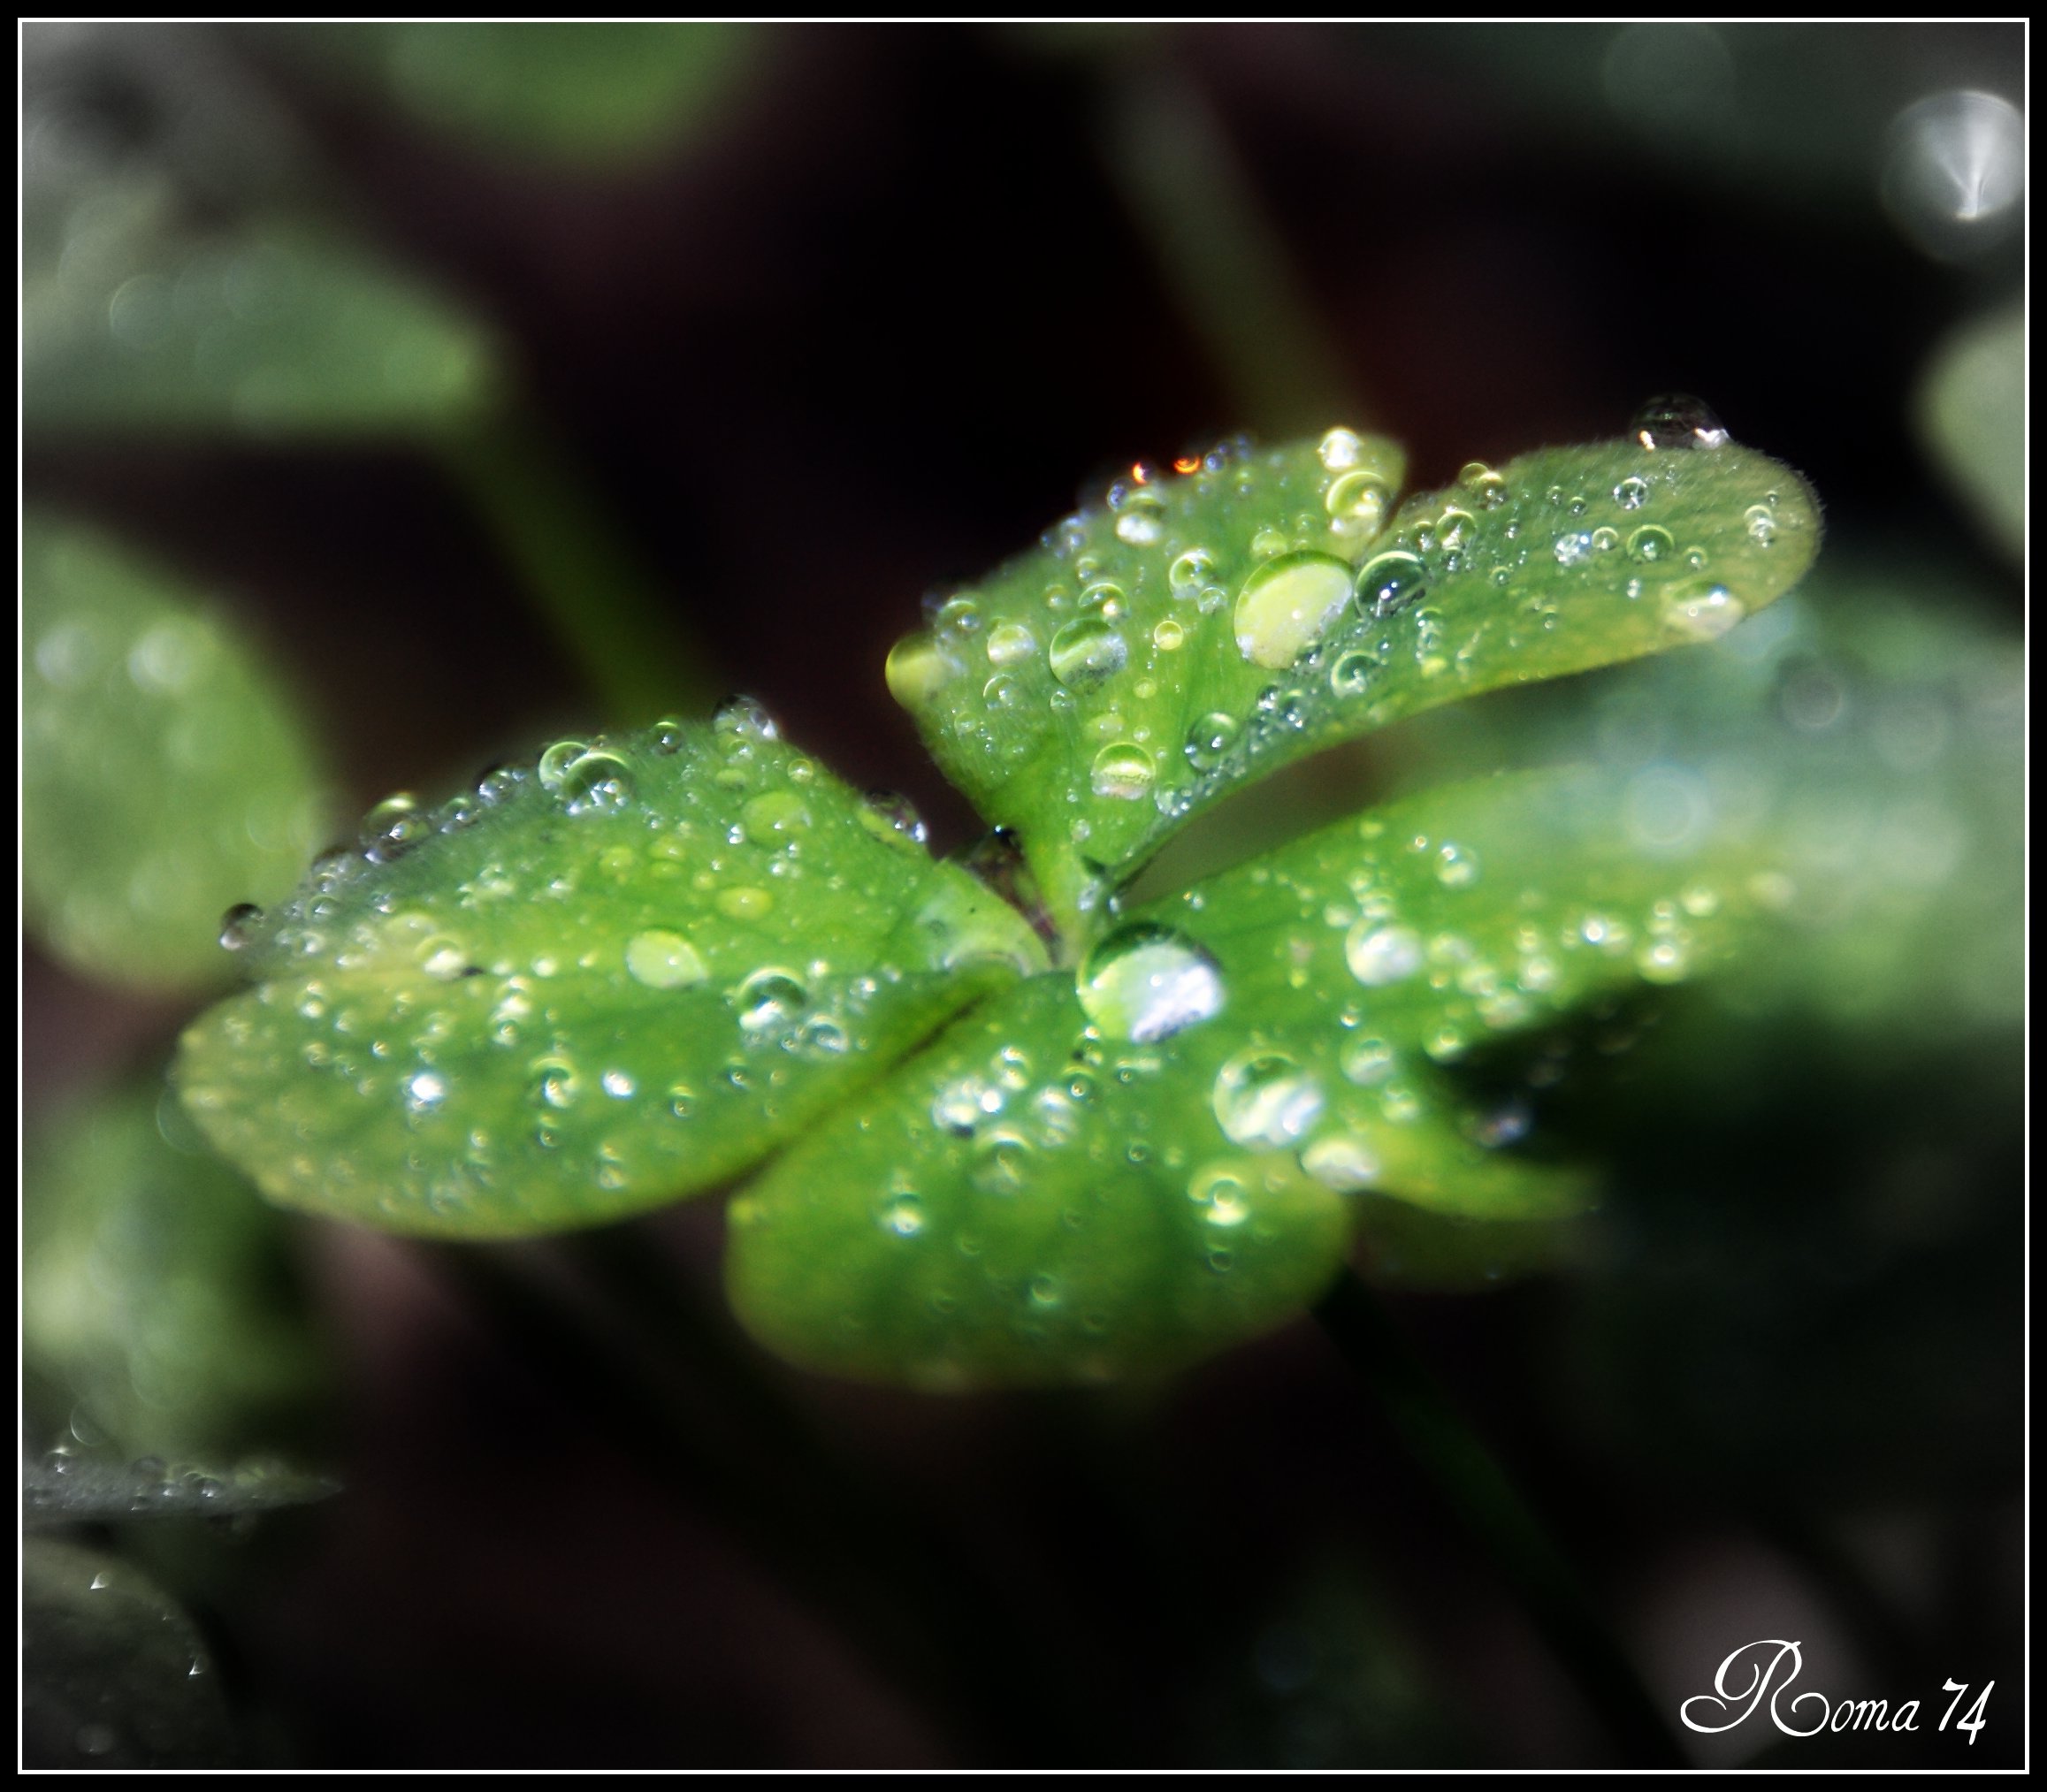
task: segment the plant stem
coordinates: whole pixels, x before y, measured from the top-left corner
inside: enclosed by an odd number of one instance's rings
[[[706,711],[720,690],[707,656],[691,644],[673,599],[664,599],[634,553],[619,538],[600,502],[516,398],[484,421],[446,432],[438,438],[440,462],[462,492],[518,576],[531,606],[571,656],[577,669],[602,704],[608,725],[638,727],[665,714]]]
[[[1600,1714],[1632,1766],[1663,1767],[1688,1765],[1676,1736],[1565,1558],[1442,1388],[1406,1344],[1364,1284],[1348,1269],[1315,1309],[1315,1315],[1340,1354],[1379,1399],[1407,1450],[1509,1584],[1592,1708]]]
[[[1329,339],[1254,186],[1206,96],[1187,74],[1159,60],[1110,74],[1104,154],[1112,180],[1157,258],[1170,293],[1201,339],[1237,416],[1279,439],[1341,422],[1362,427],[1370,423],[1343,358]]]

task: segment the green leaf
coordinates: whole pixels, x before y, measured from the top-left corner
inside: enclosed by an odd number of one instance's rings
[[[256,221],[226,235],[199,235],[179,227],[157,187],[111,187],[66,237],[63,255],[29,268],[24,288],[23,423],[31,434],[103,431],[247,433],[276,438],[420,434],[474,416],[491,403],[499,385],[494,347],[478,326],[438,294],[342,238],[279,220]]]
[[[1053,914],[1072,938],[1099,928],[1102,900],[1192,813],[1287,761],[1415,712],[1503,684],[1544,679],[1717,636],[1785,591],[1809,565],[1818,543],[1817,507],[1801,479],[1775,461],[1731,446],[1705,410],[1685,400],[1646,411],[1637,440],[1529,454],[1495,472],[1474,463],[1453,487],[1393,507],[1402,460],[1394,444],[1343,431],[1268,451],[1231,444],[1178,477],[1144,470],[1049,532],[1043,546],[941,606],[928,632],[905,638],[890,656],[890,681],[943,767],[992,820],[1019,831]]]
[[[183,583],[136,560],[99,532],[31,513],[23,544],[23,894],[30,927],[65,961],[99,978],[156,988],[187,988],[217,980],[225,967],[217,946],[223,911],[241,901],[272,899],[290,889],[324,824],[311,753],[291,704],[227,621]]]
[[[1917,404],[1920,429],[1943,470],[1997,545],[2014,560],[2023,559],[2025,538],[2025,322],[2022,306],[2016,305],[1974,320],[1953,332],[1940,347],[1922,381]]]
[[[22,1357],[32,1384],[55,1397],[49,1428],[98,1437],[124,1457],[224,1458],[277,1439],[303,1423],[325,1385],[325,1364],[290,1261],[286,1222],[206,1150],[159,1080],[150,1079],[67,1111],[30,1151],[23,1180]]]
[[[1580,1211],[1589,1189],[1583,1175],[1509,1148],[1528,1124],[1516,1105],[1489,1109],[1453,1069],[1482,1048],[1715,969],[1779,907],[1779,843],[1731,820],[1682,838],[1644,828],[1619,778],[1594,771],[1530,773],[1430,792],[1316,834],[1131,917],[1099,941],[1074,975],[1037,977],[965,1019],[874,1094],[797,1145],[735,1203],[729,1274],[736,1308],[764,1342],[798,1361],[851,1374],[936,1385],[1082,1379],[1169,1369],[1279,1323],[1320,1292],[1362,1221],[1368,1260],[1393,1280],[1479,1280],[1544,1248],[1539,1225]],[[1418,1224],[1391,1209],[1386,1196],[1452,1224]]]
[[[1317,1294],[1340,1266],[1350,1224],[1341,1197],[1302,1172],[1290,1153],[1238,1148],[1220,1134],[1181,1050],[1167,1047],[1108,1049],[1088,1029],[1070,975],[1033,978],[966,1018],[875,1092],[802,1139],[731,1205],[727,1275],[735,1311],[761,1341],[792,1361],[837,1373],[928,1388],[1096,1380],[1167,1370],[1283,1322]]]
[[[335,27],[289,27],[287,35],[307,49],[373,69],[394,95],[429,123],[467,135],[500,153],[600,165],[632,159],[699,128],[757,65],[762,40],[758,27],[728,22],[571,22],[408,20]]]
[[[186,1035],[177,1071],[187,1106],[212,1141],[279,1202],[405,1232],[500,1237],[597,1224],[717,1184],[812,1122],[979,994],[1044,961],[1023,920],[958,867],[931,861],[901,805],[862,799],[784,742],[759,706],[740,700],[707,726],[666,722],[633,737],[555,742],[531,768],[500,769],[432,814],[401,796],[366,819],[362,852],[324,859],[295,901],[248,934],[255,988],[215,1010]]]

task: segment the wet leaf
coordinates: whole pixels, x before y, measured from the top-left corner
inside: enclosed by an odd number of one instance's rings
[[[736,1312],[759,1338],[791,1361],[843,1375],[937,1388],[1107,1379],[1171,1369],[1282,1323],[1312,1300],[1337,1270],[1349,1234],[1345,1201],[1302,1171],[1291,1153],[1235,1147],[1219,1132],[1185,1051],[1173,1045],[1112,1050],[1089,1039],[1072,977],[1033,978],[968,1017],[876,1091],[801,1140],[731,1205],[727,1279]]]
[[[169,1462],[153,1456],[120,1463],[63,1445],[23,1466],[24,1526],[34,1530],[71,1524],[105,1524],[164,1519],[252,1519],[257,1514],[320,1501],[339,1493],[339,1484],[325,1477],[292,1469],[271,1459],[251,1459],[233,1464]]]
[[[223,235],[187,228],[159,187],[141,183],[111,187],[79,211],[59,257],[29,268],[24,291],[23,421],[29,432],[246,433],[271,438],[414,435],[474,416],[491,401],[498,383],[494,347],[479,326],[414,277],[393,270],[362,246],[296,223],[257,220]]]
[[[392,797],[366,818],[362,850],[324,859],[293,903],[245,928],[255,988],[204,1017],[185,1038],[177,1072],[187,1107],[210,1140],[277,1201],[393,1230],[484,1238],[596,1224],[711,1186],[759,1160],[988,988],[1043,962],[1043,949],[1018,915],[957,867],[931,861],[901,804],[863,800],[783,741],[759,706],[738,700],[707,726],[667,722],[629,738],[557,741],[530,767],[502,768],[437,811]]]
[[[272,899],[291,888],[323,824],[311,753],[293,705],[230,622],[179,580],[149,567],[95,530],[31,513],[23,545],[23,890],[30,927],[65,962],[102,979],[156,988],[191,988],[218,980],[225,969],[217,946],[222,911],[237,902]]]
[[[601,165],[645,155],[698,129],[756,66],[762,42],[759,28],[729,22],[575,22],[406,20],[332,27],[286,27],[283,34],[305,51],[372,71],[396,99],[432,124],[465,135],[501,154]]]
[[[39,1537],[25,1544],[22,1601],[23,1754],[27,1765],[43,1768],[218,1766],[233,1764],[233,1736],[215,1666],[195,1627],[183,1611],[139,1570],[109,1554]]]
[[[1402,458],[1394,444],[1343,431],[1268,451],[1230,444],[1179,475],[1141,469],[1049,533],[1043,546],[936,609],[929,629],[897,645],[889,680],[943,768],[993,821],[1018,829],[1054,914],[1074,936],[1098,928],[1102,900],[1188,818],[1230,791],[1298,757],[1420,710],[1505,684],[1531,682],[1715,637],[1776,598],[1805,571],[1818,545],[1818,513],[1805,483],[1778,463],[1734,446],[1696,401],[1666,400],[1627,442],[1535,452],[1494,471],[1473,463],[1451,487],[1394,505]]]
[[[126,1457],[218,1457],[275,1441],[304,1423],[326,1384],[325,1361],[290,1262],[286,1221],[207,1150],[159,1080],[151,1079],[69,1110],[33,1144],[23,1178],[22,1356],[31,1389],[30,1410],[48,1403],[48,1430],[93,1437]]]
[[[2013,307],[1973,321],[1952,332],[1937,351],[1919,392],[1919,426],[1944,471],[1991,537],[2013,559],[2022,559],[2025,541],[2025,324],[2022,308]]]

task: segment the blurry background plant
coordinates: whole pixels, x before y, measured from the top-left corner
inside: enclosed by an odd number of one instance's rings
[[[1801,1635],[1812,1681],[1837,1696],[1934,1698],[1942,1680],[1999,1681],[1986,1732],[1778,1744],[1791,1761],[2004,1763],[2017,1754],[2020,1329],[2020,27],[961,28],[29,26],[24,34],[24,852],[25,1338],[31,1514],[95,1527],[29,1559],[27,1737],[40,1759],[398,1764],[946,1761],[1600,1762],[1615,1748],[1304,1326],[1157,1390],[929,1401],[763,1368],[722,1316],[714,1211],[689,1209],[587,1247],[432,1252],[272,1213],[157,1100],[172,1033],[225,972],[221,911],[292,888],[309,853],[394,786],[440,788],[565,726],[631,725],[744,686],[852,781],[905,787],[949,845],[968,827],[879,677],[919,590],[996,563],[1065,507],[1074,476],[1251,424],[1278,434],[1341,420],[1402,436],[1424,487],[1468,458],[1610,434],[1646,393],[1688,386],[1823,495],[1829,545],[1806,587],[1712,650],[1442,712],[1308,765],[1172,849],[1159,888],[1391,790],[1507,761],[1591,756],[1623,769],[1651,833],[1781,772],[1811,819],[1803,949],[1501,1071],[1503,1125],[1542,1124],[1610,1166],[1608,1208],[1560,1271],[1475,1299],[1397,1306],[1585,1571],[1672,1711],[1738,1642]],[[253,1450],[337,1469],[347,1497],[233,1529],[318,1486],[248,1462]],[[1753,1759],[1773,1739],[1748,1727],[1700,1755]]]

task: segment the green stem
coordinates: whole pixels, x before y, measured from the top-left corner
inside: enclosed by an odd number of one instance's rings
[[[1466,1529],[1493,1562],[1588,1703],[1607,1725],[1632,1766],[1677,1767],[1688,1764],[1675,1735],[1570,1565],[1501,1468],[1354,1272],[1348,1270],[1314,1311],[1327,1337],[1384,1407],[1404,1445]]]
[[[638,727],[665,714],[706,711],[720,691],[707,658],[689,642],[674,599],[663,596],[632,552],[619,539],[601,502],[516,398],[501,410],[438,438],[441,463],[466,496],[516,573],[530,603],[571,657],[580,675],[602,703],[608,725]]]
[[[1211,103],[1188,75],[1160,61],[1111,75],[1104,152],[1110,175],[1161,266],[1168,290],[1201,339],[1238,416],[1276,439],[1323,429],[1338,421],[1363,428],[1370,420],[1343,356],[1324,330],[1313,301],[1292,264],[1284,238],[1269,218]]]

